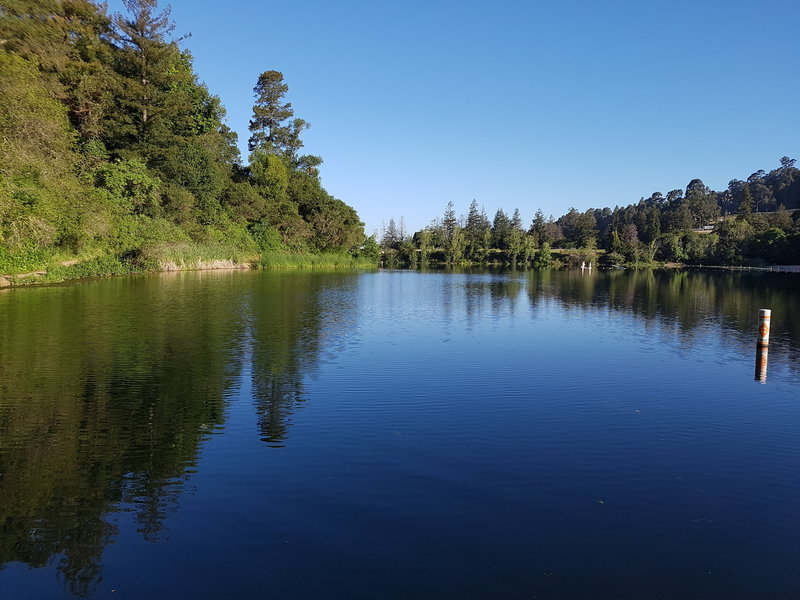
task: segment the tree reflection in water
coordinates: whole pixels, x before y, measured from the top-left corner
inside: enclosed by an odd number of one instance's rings
[[[250,377],[260,438],[269,447],[287,446],[294,412],[305,401],[304,380],[317,370],[321,355],[342,350],[354,336],[362,276],[354,273],[196,273],[110,280],[59,287],[22,290],[0,295],[0,494],[0,566],[19,561],[35,568],[54,564],[72,595],[89,596],[102,574],[102,550],[119,534],[118,512],[132,514],[138,534],[153,543],[162,538],[166,516],[176,510],[205,440],[225,425],[226,403]],[[555,300],[568,310],[601,308],[631,313],[651,325],[676,329],[691,338],[711,323],[735,343],[753,347],[758,308],[773,308],[772,359],[797,366],[800,343],[800,321],[790,319],[800,296],[800,279],[795,276],[704,272],[626,272],[532,271],[515,273],[436,273],[411,276],[440,277],[444,319],[464,314],[468,325],[488,308],[495,314],[517,310],[526,297],[534,309],[543,301]]]

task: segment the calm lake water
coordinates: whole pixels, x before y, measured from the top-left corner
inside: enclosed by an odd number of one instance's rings
[[[800,591],[800,276],[776,274],[607,272],[450,273],[198,272],[114,279],[0,293],[0,598],[292,598],[795,599]],[[755,381],[757,309],[773,308],[767,383]]]

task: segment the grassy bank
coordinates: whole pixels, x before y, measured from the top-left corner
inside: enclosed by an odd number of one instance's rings
[[[184,270],[237,269],[259,268],[265,269],[365,268],[376,268],[375,263],[366,257],[355,258],[348,253],[330,253],[320,254],[272,251],[260,255],[223,245],[203,245],[182,243],[173,245],[160,245],[122,255],[99,255],[67,256],[54,253],[32,257],[28,260],[8,261],[0,266],[4,267],[5,274],[0,275],[0,287],[8,287],[58,283],[75,280],[102,277]]]

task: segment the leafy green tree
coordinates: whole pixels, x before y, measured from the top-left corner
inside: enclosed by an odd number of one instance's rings
[[[508,261],[511,265],[523,264],[527,262],[526,254],[527,240],[527,236],[525,231],[522,226],[522,221],[519,209],[515,209],[514,213],[509,221],[509,230],[506,243],[506,253]]]
[[[5,50],[21,56],[38,67],[44,85],[55,99],[67,107],[70,120],[83,137],[92,138],[99,134],[99,124],[104,115],[114,108],[112,95],[108,92],[113,88],[114,74],[110,67],[111,46],[106,42],[110,32],[110,21],[102,8],[87,0],[36,0],[5,0],[0,11],[0,39]]]
[[[552,256],[549,242],[545,241],[536,251],[533,261],[533,266],[537,268],[546,268],[552,266]]]
[[[784,230],[776,227],[771,227],[770,229],[756,234],[749,240],[747,251],[749,255],[761,258],[767,262],[773,264],[784,264],[790,256],[790,238]]]
[[[687,186],[686,191],[685,202],[692,216],[693,225],[698,228],[712,223],[720,214],[720,210],[717,201],[717,195],[699,179],[693,179]]]
[[[280,156],[266,152],[263,148],[258,148],[251,153],[250,164],[251,181],[261,194],[270,202],[280,202],[288,199],[289,173],[285,162]]]
[[[373,264],[377,265],[380,259],[380,247],[374,235],[370,236],[365,236],[365,237],[358,249],[354,254],[355,257],[364,257],[369,259]]]
[[[222,211],[220,197],[231,181],[227,170],[220,160],[219,154],[207,147],[196,137],[178,138],[169,146],[158,152],[159,156],[157,167],[164,179],[180,186],[193,195],[195,201],[196,219],[203,224],[213,224],[219,219]]]
[[[234,221],[252,223],[260,221],[267,214],[267,199],[257,191],[256,187],[247,182],[239,182],[229,181],[221,196],[221,204],[228,214]]]
[[[753,227],[745,220],[726,220],[720,223],[716,226],[714,232],[718,235],[718,240],[715,251],[716,257],[720,264],[729,265],[737,265],[742,264],[744,255],[744,250],[749,238],[753,235]]]
[[[460,226],[456,225],[447,239],[445,246],[445,253],[446,259],[449,264],[458,264],[463,258],[466,245],[466,240],[463,229]]]
[[[664,211],[664,231],[669,232],[679,232],[691,230],[694,225],[694,220],[693,215],[686,200],[683,196],[681,190],[672,190],[667,197],[667,205]]]
[[[15,251],[27,246],[42,247],[56,244],[65,236],[74,233],[85,199],[80,192],[80,185],[73,171],[79,158],[74,150],[75,136],[70,126],[66,108],[51,97],[40,75],[31,63],[18,56],[0,50],[0,152],[0,241]]]
[[[426,265],[429,261],[431,252],[434,250],[434,245],[432,239],[432,234],[429,228],[425,228],[414,236],[418,239],[416,240],[419,250],[419,260],[421,264]]]
[[[364,238],[364,232],[363,225],[354,209],[343,202],[325,193],[315,204],[305,204],[300,206],[301,214],[311,227],[312,235],[309,241],[312,247],[317,250],[327,252],[354,252]]]
[[[96,185],[109,191],[114,199],[119,203],[119,214],[144,214],[152,217],[160,215],[159,190],[161,184],[160,180],[152,176],[144,163],[137,159],[131,159],[107,163],[98,169],[96,173]]]

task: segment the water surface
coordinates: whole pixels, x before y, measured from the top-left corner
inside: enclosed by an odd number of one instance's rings
[[[398,271],[366,273],[201,272],[115,279],[0,293],[0,598],[241,598],[795,598],[800,596],[799,319],[800,277],[785,274],[602,272],[455,273]],[[757,312],[769,306],[774,311],[767,383],[754,381]]]

